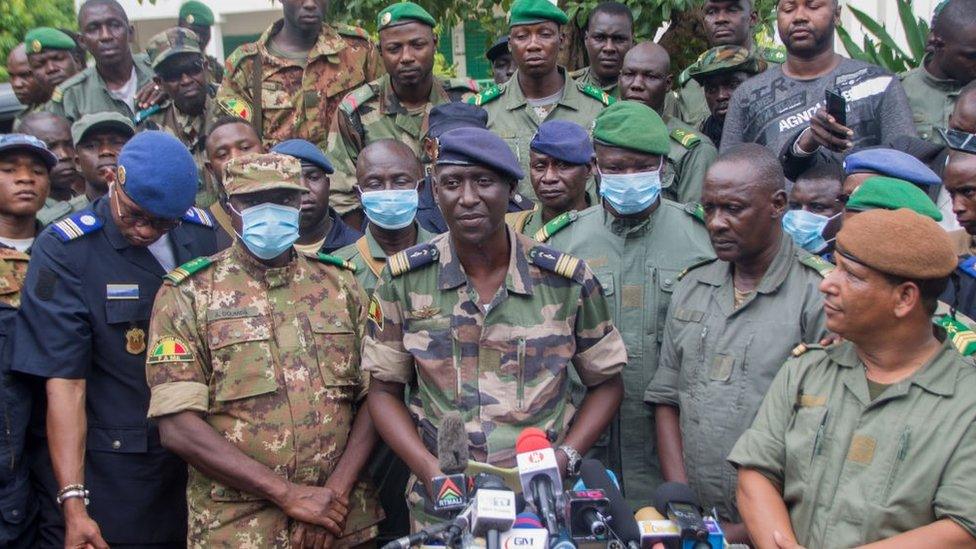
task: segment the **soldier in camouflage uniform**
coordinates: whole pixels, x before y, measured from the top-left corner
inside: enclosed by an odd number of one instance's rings
[[[217,192],[205,169],[206,157],[206,140],[214,115],[214,97],[217,87],[209,81],[198,37],[189,29],[174,27],[151,37],[146,51],[155,74],[154,80],[169,98],[164,103],[155,105],[138,113],[135,122],[140,130],[161,130],[171,134],[182,142],[192,154],[199,170],[199,189],[195,202],[196,207],[207,208],[217,200]]]
[[[579,82],[596,86],[614,97],[620,98],[618,80],[624,56],[634,44],[633,27],[633,15],[627,6],[619,2],[601,2],[590,12],[584,32],[584,44],[590,65],[570,73],[570,76]]]
[[[557,460],[567,476],[576,472],[566,468],[596,440],[617,407],[622,391],[619,373],[625,361],[623,345],[609,315],[601,287],[583,262],[518,234],[503,224],[507,201],[522,173],[514,156],[501,139],[483,128],[461,128],[442,135],[435,171],[435,191],[450,232],[390,257],[370,302],[368,332],[363,348],[363,366],[372,376],[369,404],[372,416],[386,419],[377,425],[383,437],[419,478],[411,488],[411,511],[417,523],[431,521],[428,493],[430,479],[441,473],[434,453],[439,425],[446,411],[459,410],[466,424],[471,461],[503,468],[515,467],[515,440],[523,428],[533,426],[554,432]],[[575,368],[588,390],[579,413],[570,398],[568,375]],[[411,386],[409,405],[404,404],[404,386]]]
[[[243,547],[288,548],[295,539],[317,544],[334,535],[338,547],[354,546],[373,539],[382,514],[367,486],[356,480],[376,437],[369,416],[356,406],[366,393],[367,380],[359,368],[359,347],[366,314],[365,299],[348,263],[332,256],[298,254],[285,239],[269,250],[268,238],[251,220],[252,210],[272,208],[292,210],[296,238],[298,209],[303,191],[300,162],[292,157],[272,153],[236,158],[226,163],[224,183],[236,232],[244,237],[213,257],[193,260],[167,275],[152,312],[146,373],[152,393],[148,415],[158,419],[164,444],[191,464],[187,493],[189,515],[188,544],[192,547]]]
[[[548,120],[568,120],[588,129],[603,108],[613,103],[614,97],[594,85],[575,81],[564,68],[557,65],[556,57],[564,39],[559,28],[568,22],[568,16],[548,0],[515,0],[509,14],[509,48],[519,68],[507,83],[493,86],[468,101],[482,107],[489,113],[488,129],[501,136],[515,153],[523,172],[528,172],[529,145],[540,124]],[[529,181],[522,181],[518,189],[520,193],[534,199],[534,192]]]
[[[644,42],[633,47],[625,57],[620,79],[621,93],[624,99],[642,102],[660,114],[668,130],[670,147],[667,156],[668,175],[673,174],[673,183],[665,185],[664,196],[677,202],[690,203],[699,201],[705,172],[717,156],[717,151],[711,141],[686,124],[664,112],[665,100],[671,82],[669,54],[660,46],[651,42]]]
[[[329,135],[329,155],[337,169],[332,181],[330,204],[343,216],[361,207],[353,188],[356,184],[356,162],[359,152],[368,144],[383,139],[393,139],[407,143],[418,157],[422,153],[421,142],[427,129],[429,112],[435,106],[449,102],[467,100],[479,91],[477,83],[469,79],[440,79],[433,75],[434,56],[438,40],[433,31],[436,22],[426,10],[411,2],[402,2],[389,6],[377,15],[380,54],[387,74],[354,90],[343,99]]]
[[[680,271],[714,256],[709,238],[700,218],[700,206],[679,204],[660,197],[660,172],[666,164],[664,159],[671,146],[666,126],[654,109],[633,101],[622,101],[610,107],[597,118],[593,134],[603,202],[580,213],[575,221],[550,239],[547,245],[582,258],[593,269],[602,286],[616,324],[621,330],[628,354],[628,360],[623,372],[625,394],[619,415],[609,428],[609,445],[604,439],[593,455],[622,475],[621,479],[625,497],[633,508],[645,505],[662,479],[655,448],[653,412],[643,401],[644,390],[655,373],[667,309]]]
[[[215,22],[214,14],[210,8],[202,2],[197,0],[188,0],[181,5],[178,17],[178,26],[193,31],[200,39],[199,49],[205,52],[211,38],[211,28]],[[224,74],[223,64],[211,55],[205,54],[205,61],[206,67],[210,75],[210,82],[216,86],[222,82]]]
[[[764,71],[768,65],[744,47],[726,45],[713,48],[701,55],[697,61],[687,68],[684,74],[698,82],[704,91],[705,102],[710,113],[697,128],[704,134],[719,148],[725,119],[733,92],[744,82],[751,77]]]
[[[305,139],[325,150],[327,146],[327,135],[340,102],[351,90],[378,77],[383,72],[378,54],[365,30],[342,24],[332,25],[323,23],[325,3],[320,0],[312,4],[291,2],[283,3],[284,17],[265,31],[257,41],[240,46],[226,59],[226,75],[217,94],[217,104],[224,113],[250,120],[268,148],[281,141],[293,138]]]

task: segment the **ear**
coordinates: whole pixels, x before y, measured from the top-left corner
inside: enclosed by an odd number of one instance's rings
[[[770,198],[770,205],[776,218],[781,218],[785,213],[788,207],[788,196],[785,190],[780,189],[773,193]]]
[[[135,30],[134,25],[130,24],[129,26],[128,24],[128,42],[133,43],[135,43]]]
[[[749,24],[750,28],[753,29],[758,26],[759,22],[759,15],[757,10],[753,9],[750,13]]]
[[[667,92],[668,94],[672,88],[673,82],[673,75],[669,72],[665,80]]]
[[[894,316],[900,319],[908,317],[911,314],[919,307],[922,299],[919,287],[913,282],[904,282],[892,288],[892,293],[894,305],[893,312]]]
[[[940,50],[945,47],[945,42],[943,38],[939,35],[933,31],[928,34],[925,50],[928,51],[935,51]]]

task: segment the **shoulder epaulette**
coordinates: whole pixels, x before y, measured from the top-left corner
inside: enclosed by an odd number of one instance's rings
[[[677,275],[677,279],[680,281],[690,272],[702,266],[712,263],[718,259],[713,257],[713,258],[704,259],[697,262],[684,269]]]
[[[30,257],[28,254],[15,249],[0,245],[0,260],[21,261],[29,261]]]
[[[585,267],[585,263],[577,257],[567,254],[558,251],[545,245],[540,244],[532,248],[529,252],[529,258],[532,263],[541,268],[577,282],[583,282],[583,274]]]
[[[964,324],[947,314],[933,319],[933,323],[943,328],[958,352],[964,356],[970,356],[976,353],[976,333]]]
[[[213,263],[211,259],[207,257],[198,257],[178,267],[164,276],[164,279],[175,285],[179,285],[193,275],[208,267]]]
[[[578,212],[574,211],[564,212],[552,219],[536,232],[533,238],[540,242],[545,242],[554,235],[574,222],[578,217]]]
[[[53,91],[50,100],[51,102],[60,103],[63,101],[63,91],[60,85],[57,85]]]
[[[228,73],[233,72],[236,68],[245,58],[253,56],[259,53],[257,42],[249,42],[239,45],[226,59],[225,64],[225,68]]]
[[[697,220],[703,223],[705,222],[705,214],[703,206],[699,203],[695,202],[688,202],[690,203],[683,204],[682,207],[685,212],[693,217]]]
[[[798,258],[800,263],[818,272],[822,277],[826,277],[835,267],[834,265],[828,262],[819,256],[801,250],[798,254]]]
[[[587,67],[585,67],[569,72],[569,76],[574,79],[578,79],[586,74]]]
[[[681,128],[674,128],[670,133],[671,138],[687,149],[692,149],[701,143],[701,137],[695,133]]]
[[[463,89],[474,93],[478,93],[480,89],[479,86],[475,80],[467,78],[450,78],[443,84],[446,89],[460,90]]]
[[[605,91],[594,85],[582,82],[577,82],[577,85],[580,91],[584,94],[600,101],[607,107],[612,104],[617,100]]]
[[[158,103],[136,113],[135,117],[133,121],[137,126],[153,115],[159,113],[164,108]]]
[[[533,210],[523,210],[519,211],[506,213],[505,218],[505,222],[517,233],[521,234],[530,216],[533,212]]]
[[[391,256],[387,260],[392,276],[397,277],[408,272],[433,263],[440,256],[436,246],[430,243],[422,243],[409,248]]]
[[[490,102],[496,99],[502,95],[502,89],[497,85],[492,85],[491,87],[475,95],[468,100],[468,103],[478,106],[481,106]]]
[[[357,271],[356,266],[352,263],[337,256],[323,253],[318,253],[313,256],[309,256],[323,263],[334,266],[339,268],[348,270],[354,273]]]
[[[765,60],[772,63],[781,64],[785,63],[787,55],[785,49],[781,48],[761,47],[759,49],[760,56]]]
[[[958,265],[958,269],[967,275],[971,277],[976,278],[976,256],[966,256],[968,257],[961,258]]]
[[[369,33],[363,28],[346,24],[339,24],[334,27],[340,35],[353,37],[370,40]]]
[[[355,89],[347,94],[342,100],[339,108],[345,113],[349,115],[353,114],[362,104],[368,101],[377,95],[377,91],[369,82]]]
[[[186,222],[208,227],[214,227],[214,221],[208,212],[200,208],[195,207],[191,207],[184,215],[181,219]]]
[[[103,220],[90,211],[83,211],[65,218],[51,225],[52,229],[58,238],[63,242],[68,242],[94,232],[102,228],[104,224]]]
[[[80,71],[55,87],[54,91],[52,93],[51,101],[58,103],[62,102],[63,96],[65,90],[80,83],[87,79],[88,75],[87,69]]]
[[[790,357],[797,358],[805,354],[810,351],[817,350],[824,350],[824,346],[819,344],[811,343],[802,343],[793,348],[790,354]]]

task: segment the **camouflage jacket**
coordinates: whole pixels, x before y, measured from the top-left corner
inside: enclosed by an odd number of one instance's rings
[[[618,374],[627,360],[623,343],[613,323],[599,283],[581,260],[555,251],[509,229],[510,267],[504,283],[487,307],[481,306],[446,233],[391,257],[370,302],[368,332],[363,349],[363,369],[384,382],[411,384],[409,407],[418,422],[419,434],[431,451],[436,447],[436,433],[444,412],[459,409],[466,423],[472,460],[502,467],[514,467],[516,437],[526,425],[553,430],[563,437],[576,412],[570,398],[568,370],[575,369],[586,386],[595,386]]]
[[[198,258],[168,274],[153,306],[146,371],[151,394],[148,416],[157,417],[189,410],[201,412],[210,425],[245,454],[272,469],[279,476],[301,484],[322,486],[344,451],[358,401],[366,395],[367,379],[360,370],[359,349],[365,314],[365,299],[350,270],[335,267],[346,263],[330,256],[307,257],[299,254],[285,267],[271,269],[249,256],[237,242],[211,258]],[[260,547],[287,547],[289,520],[250,522],[260,509],[284,516],[268,502],[215,481],[191,467],[188,485],[189,539],[194,546],[239,546],[265,535]],[[368,505],[353,505],[346,532],[353,532],[377,523],[382,514],[373,501]],[[251,512],[242,514],[240,505],[250,505]]]
[[[132,119],[136,113],[124,102],[109,95],[107,85],[97,71],[97,67],[93,65],[76,74],[56,87],[49,102],[44,106],[45,110],[64,117],[73,123],[86,114],[108,111],[118,112]],[[151,82],[154,73],[145,54],[137,54],[133,56],[138,91]]]
[[[224,74],[224,65],[214,57],[210,55],[206,55],[205,58],[206,67],[210,75],[210,82],[215,85],[219,86],[223,80]]]
[[[389,74],[361,86],[345,96],[340,105],[329,134],[328,155],[337,171],[331,177],[330,203],[341,215],[358,207],[358,200],[353,190],[356,183],[355,168],[359,152],[369,144],[382,139],[394,139],[405,143],[420,157],[421,141],[427,129],[428,114],[433,107],[453,101],[467,100],[479,91],[477,83],[469,79],[435,79],[428,101],[422,111],[408,111],[400,102],[391,84]]]
[[[285,139],[300,138],[313,142],[325,150],[328,131],[340,102],[347,93],[364,83],[377,78],[383,71],[378,52],[363,29],[344,25],[324,25],[320,37],[304,62],[277,57],[268,51],[268,43],[280,30],[284,21],[278,20],[255,42],[242,45],[227,58],[225,78],[217,94],[217,104],[222,112],[250,120],[257,127],[267,148]]]
[[[26,276],[29,258],[27,254],[0,244],[0,302],[18,309],[20,305],[20,292]]]

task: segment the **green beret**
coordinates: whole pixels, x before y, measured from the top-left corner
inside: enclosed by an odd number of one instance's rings
[[[641,102],[629,101],[619,101],[604,109],[596,118],[592,134],[594,142],[654,155],[666,155],[670,150],[670,141],[668,129],[658,113]]]
[[[718,74],[742,71],[753,75],[758,74],[766,70],[767,65],[765,61],[759,58],[747,49],[739,46],[729,45],[725,45],[706,50],[687,70],[687,75],[701,83],[704,78]]]
[[[212,26],[215,21],[214,15],[211,9],[202,2],[195,0],[190,0],[182,4],[179,13],[179,23],[184,24],[204,26]]]
[[[77,45],[71,37],[62,31],[51,27],[39,27],[31,30],[24,36],[24,42],[27,49],[27,53],[32,54],[40,53],[43,49],[66,50],[73,50],[77,48]]]
[[[553,21],[560,25],[568,23],[569,19],[566,13],[548,0],[515,0],[512,4],[508,16],[508,22],[509,28],[520,25],[524,25],[540,23],[546,21]]]
[[[952,241],[946,232],[932,219],[922,216],[908,209],[903,208],[895,210],[877,209],[862,213],[845,220],[836,240],[836,252],[846,259],[851,260],[883,273],[907,279],[924,280],[944,278],[957,268],[957,259]]]
[[[876,209],[895,210],[901,208],[906,208],[937,221],[942,221],[943,217],[940,211],[927,194],[913,184],[904,180],[883,176],[873,176],[864,181],[851,195],[846,205],[846,209],[850,211],[862,211]]]
[[[382,30],[391,27],[413,22],[420,22],[432,27],[436,27],[436,21],[425,9],[413,2],[407,1],[393,4],[380,11],[377,16],[377,29]]]

